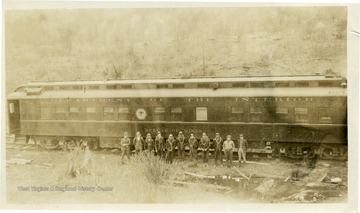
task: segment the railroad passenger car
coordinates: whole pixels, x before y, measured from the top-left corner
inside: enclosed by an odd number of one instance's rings
[[[323,158],[338,159],[345,159],[347,155],[347,102],[346,79],[336,76],[286,76],[254,77],[167,79],[87,81],[53,82],[31,82],[20,86],[8,96],[9,130],[13,134],[26,136],[26,140],[32,140],[42,144],[55,145],[62,141],[86,139],[93,150],[99,147],[119,147],[119,139],[126,130],[132,138],[138,130],[144,135],[150,132],[154,138],[157,131],[161,131],[166,138],[170,133],[177,135],[179,131],[183,131],[187,139],[192,132],[199,139],[204,131],[213,139],[217,131],[224,137],[230,133],[235,141],[241,132],[250,144],[249,152],[292,157],[300,157],[304,155],[316,155]]]

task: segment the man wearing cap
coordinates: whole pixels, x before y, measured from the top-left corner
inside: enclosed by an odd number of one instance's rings
[[[186,143],[185,145],[185,139],[184,134],[180,131],[177,138],[177,143],[178,155],[179,159],[182,159],[180,160],[184,159],[185,147]]]
[[[171,163],[172,163],[173,159],[173,155],[174,147],[175,140],[172,134],[169,134],[169,137],[166,141],[165,147],[166,151],[166,157],[165,155],[166,162]]]
[[[133,140],[133,144],[135,147],[135,151],[138,155],[141,151],[142,153],[143,148],[144,140],[141,135],[140,132],[137,132],[135,138]]]
[[[232,158],[233,158],[232,154],[235,147],[235,145],[233,141],[231,139],[231,135],[227,135],[227,139],[224,141],[223,146],[224,153],[225,157],[228,167],[231,167],[232,165]]]
[[[129,162],[130,160],[130,144],[131,142],[129,138],[128,137],[128,133],[126,132],[124,132],[124,137],[120,139],[121,157],[121,162],[123,165],[124,161],[124,156],[126,155],[128,159]]]
[[[219,133],[216,133],[216,135],[214,139],[213,138],[214,145],[215,159],[215,163],[216,167],[218,165],[218,161],[220,161],[221,166],[222,164],[222,153],[223,145],[223,141]]]
[[[164,148],[165,144],[164,143],[164,139],[161,135],[161,132],[159,131],[158,130],[157,135],[155,139],[155,154],[159,156],[161,158],[165,157],[164,156]]]
[[[203,158],[203,162],[206,163],[208,162],[208,158],[210,145],[210,140],[205,132],[204,134],[203,132],[202,137],[200,140],[200,148],[202,151]]]
[[[239,165],[242,161],[243,158],[244,162],[245,164],[246,162],[246,153],[248,145],[248,144],[247,140],[244,139],[243,134],[240,134],[239,141],[239,147],[238,151]]]
[[[196,139],[194,135],[195,134],[191,134],[189,139],[188,140],[189,145],[190,149],[190,160],[193,160],[193,158],[196,162],[197,158],[197,152],[198,144]]]
[[[146,137],[144,145],[145,145],[145,149],[148,154],[152,154],[154,151],[154,140],[152,138],[150,133],[148,133]]]

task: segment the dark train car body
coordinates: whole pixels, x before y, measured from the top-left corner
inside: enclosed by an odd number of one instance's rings
[[[157,131],[161,131],[163,136],[167,137],[169,133],[177,135],[182,130],[187,138],[192,132],[199,139],[204,131],[213,139],[217,131],[224,137],[230,133],[235,141],[241,132],[250,143],[249,152],[296,157],[311,153],[327,158],[347,158],[347,105],[346,84],[341,77],[311,76],[301,76],[297,77],[262,77],[179,79],[92,81],[62,82],[34,82],[21,86],[8,96],[9,114],[9,128],[11,132],[39,142],[54,144],[69,138],[86,138],[93,148],[102,147],[118,147],[120,138],[126,130],[132,138],[136,132],[149,133],[154,137]]]

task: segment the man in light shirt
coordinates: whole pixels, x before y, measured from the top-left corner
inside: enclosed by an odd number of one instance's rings
[[[231,135],[227,135],[227,139],[223,142],[223,148],[225,157],[228,167],[231,167],[232,165],[233,151],[235,147],[235,145],[233,141],[231,139]]]

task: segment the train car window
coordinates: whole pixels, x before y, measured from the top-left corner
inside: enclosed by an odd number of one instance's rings
[[[240,82],[236,82],[238,83],[233,83],[232,86],[235,87],[246,87],[246,83]]]
[[[295,122],[304,123],[308,122],[308,108],[302,107],[296,107],[295,110]]]
[[[106,89],[116,89],[116,85],[106,85]]]
[[[15,108],[14,103],[9,103],[9,111],[12,115],[15,111]]]
[[[79,108],[77,107],[69,107],[69,119],[72,120],[79,120]]]
[[[160,89],[161,88],[168,88],[168,84],[158,84],[157,83],[156,88]]]
[[[66,114],[67,110],[66,107],[56,107],[55,110],[55,119],[58,120],[66,120]]]
[[[298,87],[309,87],[309,82],[295,82],[295,86]]]
[[[202,84],[197,84],[197,88],[209,88],[210,86],[210,84],[206,83],[200,83]]]
[[[238,114],[243,113],[244,113],[244,109],[241,107],[232,107],[231,110],[232,108],[232,113]]]
[[[132,85],[130,84],[126,84],[124,85],[116,85],[116,88],[119,89],[132,89]]]
[[[288,108],[286,107],[276,107],[275,109],[275,113],[277,122],[283,122],[288,121]]]
[[[130,115],[129,107],[127,106],[120,106],[118,109],[118,120],[129,120],[129,113]]]
[[[196,120],[199,121],[207,121],[208,119],[207,107],[196,107]]]
[[[171,120],[174,121],[182,121],[182,108],[180,107],[171,107]]]
[[[94,107],[86,107],[86,120],[96,120],[96,108]]]
[[[319,115],[319,122],[322,123],[332,123],[332,115],[331,117],[332,108],[320,108],[318,109]]]
[[[251,107],[250,110],[250,121],[253,122],[261,122],[263,119],[263,108],[261,107]]]
[[[275,113],[278,114],[288,114],[288,108],[284,107],[276,107],[275,109]]]
[[[165,107],[160,106],[156,106],[155,108],[154,106],[154,112],[153,119],[159,121],[165,120]]]
[[[185,85],[183,84],[173,84],[173,88],[185,88]]]
[[[230,118],[230,121],[233,121],[244,122],[244,108],[240,107],[231,107],[231,112],[232,114]]]
[[[265,86],[265,84],[260,82],[254,82],[250,84],[252,86],[250,87],[260,88],[264,88]]]
[[[43,88],[47,91],[51,91],[54,90],[54,87],[50,86]]]
[[[70,89],[69,86],[59,86],[59,89],[62,90],[69,90]]]
[[[106,120],[114,120],[114,108],[112,107],[104,107],[103,110],[103,119]]]
[[[276,82],[275,85],[275,87],[289,87],[290,85],[290,83],[288,82]]]
[[[40,119],[43,120],[50,120],[51,118],[51,108],[49,107],[40,107]]]
[[[320,87],[333,87],[334,86],[333,82],[321,81],[318,83],[319,88]]]

